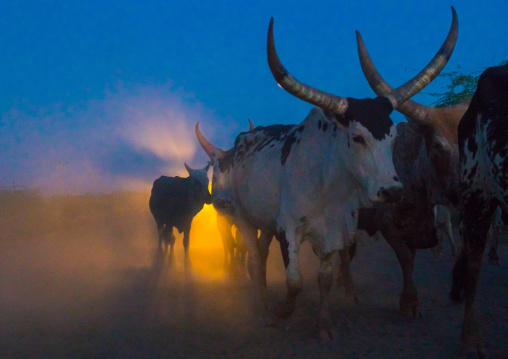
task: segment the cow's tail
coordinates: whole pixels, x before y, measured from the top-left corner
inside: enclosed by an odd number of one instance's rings
[[[468,269],[468,263],[464,249],[460,254],[454,266],[452,276],[452,287],[450,293],[450,298],[453,302],[458,303],[462,302],[464,297],[464,290],[466,282],[466,277]]]

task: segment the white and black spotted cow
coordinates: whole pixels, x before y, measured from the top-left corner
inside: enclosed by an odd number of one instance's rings
[[[476,318],[475,307],[475,299],[482,261],[482,256],[486,245],[487,235],[496,206],[500,206],[505,214],[508,209],[508,136],[507,132],[508,120],[508,63],[507,65],[489,68],[482,73],[469,107],[461,121],[458,128],[460,165],[460,187],[461,235],[463,239],[463,249],[453,271],[453,286],[449,297],[454,301],[465,300],[465,309],[462,327],[462,353],[466,354],[469,350],[475,350],[481,358],[485,357],[485,349]]]
[[[288,293],[286,299],[275,311],[278,316],[287,317],[294,311],[296,297],[303,287],[299,266],[299,248],[302,240],[309,240],[314,251],[321,261],[318,278],[321,302],[318,318],[318,327],[322,338],[328,339],[333,336],[329,310],[328,295],[332,282],[334,262],[338,251],[352,243],[357,223],[356,210],[370,206],[375,202],[388,202],[399,200],[402,186],[395,173],[392,160],[392,148],[396,132],[389,115],[398,104],[417,93],[437,75],[446,62],[434,61],[418,76],[386,96],[373,99],[357,99],[340,97],[315,89],[296,80],[281,64],[275,51],[271,20],[269,28],[267,49],[269,66],[279,85],[298,98],[318,106],[312,109],[306,119],[298,125],[275,125],[257,128],[252,132],[239,134],[232,150],[232,160],[220,161],[224,152],[213,146],[203,147],[213,161],[214,173],[229,173],[229,185],[216,192],[212,189],[212,201],[221,201],[231,207],[248,248],[248,268],[262,302],[267,310],[267,296],[262,269],[263,258],[256,237],[257,229],[276,233],[280,241],[286,269]]]

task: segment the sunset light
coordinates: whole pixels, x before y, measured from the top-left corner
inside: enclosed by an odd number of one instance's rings
[[[508,67],[508,0],[460,1],[219,1],[22,1],[2,1],[0,31],[0,285],[0,358],[222,359],[397,358],[508,358],[508,216],[507,209],[508,147]],[[494,153],[495,163],[488,167],[481,156]],[[209,204],[213,180],[215,205]],[[495,220],[487,223],[496,205]]]

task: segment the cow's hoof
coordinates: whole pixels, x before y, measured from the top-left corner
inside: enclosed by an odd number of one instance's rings
[[[489,259],[488,263],[491,265],[495,265],[500,266],[501,264],[499,259]]]
[[[345,300],[346,302],[351,304],[355,304],[359,302],[358,291],[355,285],[353,284],[346,283],[342,278],[343,277],[339,277],[336,281],[338,288],[344,287]]]
[[[422,318],[422,314],[419,310],[419,304],[418,300],[408,301],[402,301],[402,299],[399,303],[399,307],[402,314],[404,316],[408,318],[415,319],[420,319]]]
[[[462,358],[473,358],[486,359],[486,355],[484,343],[483,339],[479,331],[478,325],[474,322],[470,323],[463,323],[463,326],[461,336],[461,345],[459,355]]]
[[[358,294],[358,289],[357,291],[356,287],[352,287],[354,288],[346,288],[345,297],[345,301],[350,304],[357,304],[360,302]]]
[[[276,305],[273,309],[273,313],[277,318],[286,319],[292,314],[294,310],[294,306],[289,305],[285,302],[283,302]]]
[[[332,327],[328,327],[324,328],[320,328],[319,331],[319,335],[321,342],[326,343],[332,343],[337,341],[339,336],[338,335],[337,331]]]
[[[474,358],[482,359],[486,359],[487,357],[484,346],[482,344],[464,343],[463,343],[460,348],[459,353],[459,358],[461,359]]]
[[[281,323],[279,319],[272,314],[274,313],[266,313],[262,318],[262,326],[264,327],[277,328],[281,326]]]
[[[438,259],[441,258],[443,252],[443,248],[442,244],[439,244],[434,247],[431,248],[431,252],[433,253],[434,257]]]

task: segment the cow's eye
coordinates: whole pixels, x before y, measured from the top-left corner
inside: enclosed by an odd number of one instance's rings
[[[354,142],[355,142],[359,144],[363,144],[361,145],[365,144],[365,140],[362,136],[358,135],[354,135],[352,138]]]
[[[445,146],[440,142],[433,142],[431,146],[431,150],[433,151],[440,152],[444,152],[445,150]]]

